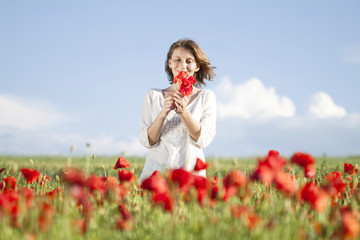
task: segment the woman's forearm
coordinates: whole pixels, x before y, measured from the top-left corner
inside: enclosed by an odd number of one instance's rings
[[[167,116],[163,114],[159,114],[153,123],[149,126],[147,130],[148,138],[150,146],[152,146],[158,142],[160,138],[161,134],[162,127],[164,123],[166,117]]]
[[[201,133],[201,126],[193,117],[189,111],[185,108],[183,111],[178,113],[181,119],[185,126],[190,137],[191,137],[196,143],[200,137]]]

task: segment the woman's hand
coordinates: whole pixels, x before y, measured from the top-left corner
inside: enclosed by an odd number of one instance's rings
[[[164,92],[164,100],[161,112],[160,113],[156,118],[153,123],[149,126],[147,130],[149,145],[152,146],[156,144],[160,139],[161,134],[161,130],[163,126],[165,120],[168,114],[171,110],[175,109],[174,98],[174,96],[173,92]]]
[[[168,94],[165,98],[163,104],[163,106],[161,111],[164,115],[166,117],[171,110],[175,109],[176,105],[175,107],[174,100],[174,93],[170,93],[172,94]]]
[[[188,106],[190,99],[190,97],[186,96],[184,96],[180,93],[178,92],[174,94],[174,102],[176,107],[176,111],[179,115],[181,119],[184,124],[189,135],[193,140],[197,142],[201,134],[201,127],[200,123],[196,121],[190,112],[186,107]]]
[[[179,92],[174,92],[174,101],[176,109],[176,112],[179,113],[183,112],[186,107],[189,103],[189,97],[185,96],[184,96]]]

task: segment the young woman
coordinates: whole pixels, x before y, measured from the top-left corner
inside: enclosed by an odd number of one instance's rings
[[[216,101],[214,93],[210,90],[200,89],[205,84],[205,80],[212,81],[215,75],[214,69],[211,65],[206,55],[198,45],[197,43],[189,39],[181,39],[170,46],[165,65],[165,69],[169,79],[170,87],[163,89],[151,89],[146,94],[142,106],[139,139],[142,144],[149,149],[144,167],[139,179],[140,182],[151,175],[156,170],[162,172],[166,169],[170,169],[183,168],[189,171],[193,171],[197,157],[204,161],[206,160],[202,149],[208,146],[212,141],[215,135],[216,129]],[[190,95],[184,97],[179,91],[179,85],[174,83],[174,78],[182,71],[195,78],[196,82]],[[195,173],[206,177],[206,171],[204,170]]]

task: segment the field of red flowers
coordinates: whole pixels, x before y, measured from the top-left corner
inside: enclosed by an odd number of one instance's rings
[[[100,169],[87,161],[86,167],[74,163],[66,165],[66,160],[50,159],[37,165],[37,160],[15,162],[4,157],[0,158],[0,239],[103,239],[107,238],[144,239],[327,239],[351,239],[359,237],[359,219],[360,185],[358,175],[357,159],[330,167],[323,163],[319,165],[314,157],[309,154],[299,152],[288,158],[282,157],[276,150],[270,150],[267,155],[259,159],[250,166],[237,166],[237,162],[222,168],[222,161],[211,161],[205,162],[198,158],[194,171],[188,172],[182,169],[169,170],[163,173],[155,172],[140,184],[137,179],[142,167],[138,160],[121,157],[102,164]],[[196,171],[208,169],[208,178],[196,175]],[[99,164],[99,159],[91,160]]]

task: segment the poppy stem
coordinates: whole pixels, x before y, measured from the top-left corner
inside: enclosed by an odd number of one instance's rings
[[[89,176],[90,172],[90,157],[87,153],[86,160],[86,176]]]
[[[104,171],[104,176],[106,179],[107,176],[106,169],[104,165],[102,165],[102,167]]]
[[[86,168],[85,166],[86,172],[86,177],[88,177],[90,173],[90,158],[89,149],[91,145],[89,144],[91,143],[87,143],[86,146]]]

